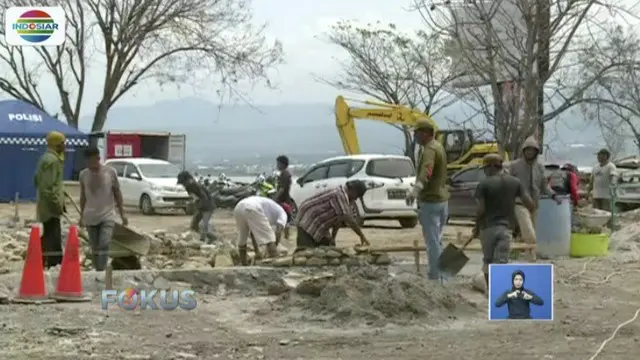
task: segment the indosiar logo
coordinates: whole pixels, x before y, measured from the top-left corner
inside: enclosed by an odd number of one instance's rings
[[[11,7],[6,10],[5,15],[5,38],[8,45],[17,46],[58,46],[64,43],[66,36],[66,19],[64,11],[62,7],[39,7],[35,8],[27,7]]]

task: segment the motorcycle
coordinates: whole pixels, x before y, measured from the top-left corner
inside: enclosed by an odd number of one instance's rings
[[[248,197],[257,195],[271,198],[276,192],[276,186],[268,181],[264,175],[258,175],[252,183],[247,184],[234,182],[228,178],[222,173],[220,177],[209,186],[209,190],[213,197],[217,208],[233,209],[237,204],[241,200]]]

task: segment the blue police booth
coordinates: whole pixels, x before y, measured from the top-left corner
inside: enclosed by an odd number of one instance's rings
[[[47,149],[46,136],[50,131],[57,131],[66,135],[66,147],[64,173],[65,180],[70,180],[74,174],[76,158],[82,155],[77,149],[88,146],[88,136],[83,133],[30,104],[19,100],[2,100],[0,106],[0,202],[8,202],[13,201],[17,193],[21,201],[32,201],[36,199],[36,191],[33,178],[35,173],[38,160]]]

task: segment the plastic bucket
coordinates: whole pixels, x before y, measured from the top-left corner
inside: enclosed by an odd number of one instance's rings
[[[571,233],[570,255],[573,257],[581,257],[604,256],[608,255],[608,247],[609,235],[605,234],[595,234]]]

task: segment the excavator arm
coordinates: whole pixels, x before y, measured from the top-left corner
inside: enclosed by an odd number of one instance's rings
[[[437,129],[436,125],[432,118],[416,109],[411,109],[404,106],[368,101],[362,103],[373,106],[372,108],[350,108],[343,96],[337,96],[335,104],[335,112],[336,124],[343,146],[345,153],[349,155],[360,154],[360,149],[359,142],[355,125],[355,119],[362,119],[378,121],[396,125],[407,126],[415,126],[418,120],[427,120]]]
[[[442,144],[445,150],[447,158],[447,168],[449,172],[457,171],[471,164],[480,164],[485,154],[498,152],[498,147],[496,142],[476,143],[471,130],[457,129],[438,130],[437,126],[431,117],[423,113],[419,110],[397,105],[368,101],[360,102],[372,107],[356,108],[350,108],[343,96],[337,96],[335,104],[335,112],[336,124],[346,155],[360,154],[360,148],[355,125],[355,119],[361,119],[379,121],[391,124],[412,127],[420,120],[426,120],[431,123],[436,131],[436,140]]]

